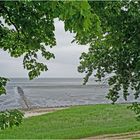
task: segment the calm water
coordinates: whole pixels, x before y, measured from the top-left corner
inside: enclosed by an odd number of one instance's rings
[[[104,83],[98,83],[91,79],[87,85],[82,85],[82,79],[78,78],[58,78],[38,79],[30,81],[28,79],[20,78],[14,78],[16,79],[11,79],[9,83],[7,85],[7,94],[5,95],[0,96],[0,110],[2,110],[14,108],[26,108],[25,102],[18,92],[17,87],[21,87],[24,93],[24,96],[29,107],[52,107],[65,106],[76,105],[93,104],[106,103],[110,103],[110,101],[109,100],[105,98],[106,94],[108,91],[108,86]],[[124,101],[121,97],[118,102],[124,102]],[[132,101],[133,97],[131,96],[128,101]]]

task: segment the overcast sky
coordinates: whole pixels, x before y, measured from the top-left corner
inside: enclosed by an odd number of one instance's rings
[[[84,75],[77,72],[77,67],[79,64],[79,59],[80,55],[82,52],[86,52],[88,50],[88,46],[81,46],[74,43],[70,44],[73,39],[74,34],[69,33],[64,31],[64,25],[62,21],[55,20],[55,24],[56,29],[55,33],[57,42],[57,46],[53,47],[55,48],[50,49],[55,55],[55,59],[51,60],[52,61],[47,61],[43,59],[42,62],[46,63],[48,65],[48,69],[50,69],[46,72],[43,72],[39,77],[62,77],[83,77]],[[8,53],[1,50],[0,51],[0,76],[9,77],[28,77],[28,73],[23,67],[22,62],[23,58],[11,58]]]

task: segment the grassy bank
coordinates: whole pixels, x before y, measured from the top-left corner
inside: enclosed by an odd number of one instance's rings
[[[140,130],[140,122],[136,121],[134,117],[134,113],[127,109],[125,105],[114,105],[108,104],[110,105],[98,105],[80,106],[72,107],[68,109],[57,111],[53,113],[33,117],[25,119],[24,120],[23,124],[18,127],[15,127],[11,129],[7,129],[3,131],[0,132],[0,138],[3,139],[7,139],[15,138],[13,139],[22,138],[30,139],[55,138],[80,138],[102,134],[127,132]]]

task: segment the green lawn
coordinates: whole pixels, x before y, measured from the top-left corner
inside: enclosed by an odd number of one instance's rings
[[[18,127],[15,127],[11,129],[2,130],[0,133],[0,138],[3,139],[18,139],[23,138],[30,139],[61,138],[59,139],[66,138],[80,138],[97,135],[104,134],[113,133],[117,133],[140,130],[140,122],[136,121],[134,117],[134,113],[127,109],[127,105],[118,105],[120,104],[114,105],[109,104],[107,105],[98,105],[78,106],[72,107],[68,109],[62,110],[55,112],[39,116],[32,117],[27,119],[24,119],[23,124]]]

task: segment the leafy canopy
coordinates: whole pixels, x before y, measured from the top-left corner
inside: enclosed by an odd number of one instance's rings
[[[0,31],[1,35],[0,42],[0,46],[4,51],[8,51],[12,57],[19,57],[23,55],[24,57],[23,61],[23,65],[25,69],[29,70],[29,74],[30,80],[40,75],[40,71],[47,71],[48,69],[46,65],[42,63],[37,61],[37,52],[40,51],[43,57],[47,60],[54,58],[54,54],[50,53],[46,48],[52,47],[56,45],[56,41],[54,33],[55,28],[54,25],[54,19],[57,18],[64,21],[65,25],[65,29],[70,31],[76,33],[77,38],[80,38],[82,34],[86,32],[91,24],[91,20],[92,16],[89,4],[85,1],[80,2],[56,1],[51,2],[49,1],[40,2],[30,1],[18,1],[12,2],[2,1],[0,4],[0,15],[10,27],[12,25],[14,28],[10,29],[4,25],[1,21],[0,24]]]
[[[121,92],[126,101],[129,95],[133,93],[135,99],[139,99],[140,87],[140,30],[139,32],[140,24],[140,1],[103,1],[89,2],[91,8],[91,12],[97,15],[100,22],[101,31],[100,34],[93,37],[94,31],[95,30],[91,30],[90,34],[88,34],[88,39],[84,39],[90,44],[89,53],[83,53],[80,58],[81,60],[79,68],[78,66],[78,71],[86,74],[84,80],[84,84],[86,84],[89,78],[92,74],[95,69],[96,72],[95,77],[97,77],[99,81],[107,76],[111,76],[108,79],[109,91],[107,97],[108,99],[112,100],[113,105],[120,96]],[[134,102],[130,107],[137,115],[138,119],[140,119],[140,105],[138,102]]]
[[[119,91],[122,91],[124,99],[127,100],[127,96],[129,95],[130,87],[134,92],[134,96],[136,100],[139,96],[140,88],[140,30],[139,32],[140,24],[140,1],[114,1],[116,2],[108,1],[109,2],[103,1],[97,2],[89,2],[93,13],[97,15],[99,20],[100,20],[101,34],[93,38],[93,36],[89,36],[87,41],[90,45],[89,52],[81,54],[81,60],[79,68],[78,67],[79,72],[86,72],[85,83],[86,83],[92,74],[95,69],[96,71],[96,77],[100,80],[107,76],[111,76],[108,80],[109,88],[110,86],[109,92],[107,96],[108,99],[112,100],[114,104],[120,96]],[[94,34],[94,30],[92,30],[90,35]]]

